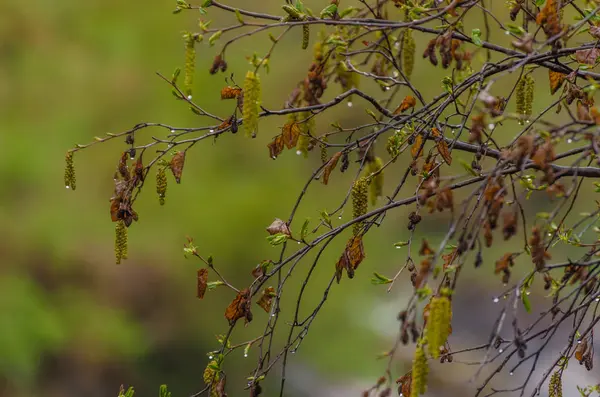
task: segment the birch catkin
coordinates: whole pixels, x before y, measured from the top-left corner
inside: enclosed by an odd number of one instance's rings
[[[261,101],[261,84],[259,76],[252,71],[248,71],[245,80],[244,85],[243,116],[243,124],[246,132],[246,136],[255,138],[258,127],[258,123]]]

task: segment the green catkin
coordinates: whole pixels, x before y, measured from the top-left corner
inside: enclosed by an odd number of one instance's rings
[[[323,143],[320,144],[320,156],[322,164],[324,164],[329,161],[327,147],[326,143],[328,142],[328,137],[323,135],[320,139]]]
[[[307,49],[309,44],[310,38],[310,29],[309,25],[305,24],[302,28],[303,28],[302,43],[302,48],[303,50]]]
[[[516,103],[517,113],[522,116],[530,116],[532,113],[532,106],[534,97],[534,93],[535,83],[531,75],[532,74],[528,74],[521,78],[517,84],[516,91]],[[523,125],[523,120],[519,120],[519,124]]]
[[[209,362],[203,373],[203,380],[206,385],[211,385],[212,383],[210,394],[211,397],[218,397],[218,391],[215,389],[220,379],[219,372],[215,371],[217,370],[211,367],[217,365],[217,363],[214,359],[213,361]]]
[[[258,127],[258,123],[261,101],[261,84],[259,76],[252,71],[248,71],[245,79],[243,93],[244,91],[243,112],[243,124],[247,137],[255,137]]]
[[[561,397],[563,396],[562,389],[562,380],[561,376],[560,371],[555,371],[552,375],[550,379],[548,396],[551,397]]]
[[[159,199],[160,206],[165,204],[165,200],[167,188],[167,178],[166,174],[165,167],[160,167],[157,169],[156,180],[156,189]]]
[[[73,152],[67,152],[65,158],[65,162],[64,181],[66,188],[74,190],[76,189],[76,178],[74,164],[73,156]]]
[[[403,71],[407,79],[410,80],[414,67],[415,58],[416,44],[411,29],[405,30],[403,35],[402,52],[402,63]]]
[[[118,220],[115,226],[115,250],[116,264],[120,264],[122,259],[127,259],[128,243],[127,228],[123,220]]]
[[[428,376],[429,370],[427,360],[424,349],[422,343],[419,343],[416,348],[412,368],[411,393],[410,397],[417,397],[422,394],[425,394],[427,390],[427,386]]]
[[[383,171],[379,172],[383,167],[384,163],[380,157],[375,157],[373,161],[369,162],[368,166],[367,171],[369,175],[376,174],[370,177],[371,181],[369,189],[370,204],[374,206],[377,202],[377,199],[382,196],[383,187],[384,183],[384,175]]]
[[[367,213],[368,207],[368,191],[370,180],[366,177],[362,177],[355,181],[351,192],[353,209],[353,218],[359,217]],[[354,223],[353,228],[353,233],[356,237],[360,233],[364,225],[364,221]]]
[[[439,296],[433,296],[429,305],[429,314],[426,325],[426,332],[428,343],[429,352],[433,358],[438,358],[440,355],[440,350],[445,344],[449,335],[450,330],[452,313],[451,304],[449,297],[450,293],[448,289],[443,289]]]
[[[185,46],[185,67],[184,88],[186,95],[191,96],[192,92],[194,78],[195,66],[196,55],[195,46],[195,39],[192,33],[188,33],[184,34]]]

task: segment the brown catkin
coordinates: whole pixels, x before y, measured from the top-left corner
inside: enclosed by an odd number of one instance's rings
[[[427,386],[428,376],[429,370],[427,360],[423,347],[422,343],[419,343],[416,348],[412,368],[411,393],[410,397],[417,397],[422,394],[425,394],[427,390]]]
[[[116,264],[120,264],[122,259],[127,259],[128,243],[127,228],[123,220],[118,220],[115,226],[115,250]]]
[[[302,44],[302,48],[303,50],[307,49],[309,44],[310,38],[310,29],[309,25],[305,24],[306,25],[303,25]]]
[[[384,172],[379,170],[382,170],[384,164],[382,159],[380,157],[376,157],[368,164],[367,171],[370,176],[371,184],[370,182],[369,192],[370,204],[374,206],[377,202],[377,199],[382,196],[383,187],[384,183]]]
[[[64,182],[67,189],[76,190],[76,178],[74,164],[73,156],[73,152],[66,152],[65,161]]]
[[[404,74],[409,81],[414,68],[416,46],[414,38],[411,29],[404,30],[402,46],[402,65]]]
[[[442,289],[439,296],[433,296],[429,305],[429,314],[426,325],[426,332],[428,343],[429,352],[433,358],[438,358],[440,355],[440,350],[445,344],[449,335],[450,330],[452,313],[451,304],[449,297],[450,293],[449,289]]]
[[[259,76],[252,71],[248,71],[245,78],[244,86],[243,93],[244,91],[243,112],[243,124],[246,132],[246,136],[255,138],[258,127],[258,123],[261,101],[261,84]]]
[[[194,78],[195,66],[196,55],[195,46],[195,39],[192,33],[184,33],[185,47],[185,67],[184,88],[186,95],[191,96],[192,92]]]
[[[369,179],[366,177],[362,177],[355,181],[351,192],[353,208],[353,218],[359,217],[367,213],[368,207],[368,195]],[[353,232],[355,236],[360,233],[364,225],[364,221],[354,223],[353,228]]]
[[[561,397],[563,396],[562,391],[562,380],[560,371],[556,370],[552,375],[550,379],[548,396],[551,397]]]
[[[165,200],[167,188],[167,178],[166,174],[165,167],[160,167],[157,169],[156,182],[156,189],[159,199],[160,206],[165,204]]]

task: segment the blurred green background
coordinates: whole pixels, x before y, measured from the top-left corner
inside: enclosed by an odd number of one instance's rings
[[[129,229],[129,260],[118,266],[113,263],[113,226],[108,213],[115,167],[125,143],[118,139],[77,153],[75,159],[78,181],[75,193],[63,187],[63,156],[67,149],[108,132],[121,132],[140,122],[162,122],[177,127],[202,127],[204,121],[171,96],[169,87],[154,74],[157,70],[168,76],[177,67],[182,67],[184,58],[181,31],[198,29],[196,11],[172,15],[175,1],[60,0],[3,0],[0,4],[0,225],[0,396],[116,396],[120,384],[134,385],[140,396],[154,396],[159,385],[166,382],[175,396],[186,396],[203,388],[202,372],[208,360],[207,353],[217,347],[216,335],[228,329],[222,312],[234,296],[224,288],[209,293],[203,302],[195,298],[196,271],[201,265],[197,260],[184,258],[182,249],[188,235],[193,237],[202,255],[214,255],[216,266],[238,288],[250,284],[252,267],[279,252],[267,244],[264,229],[276,216],[286,219],[303,184],[320,162],[316,151],[306,161],[289,150],[274,162],[265,147],[286,119],[271,118],[262,122],[258,140],[227,134],[215,141],[203,141],[188,153],[181,186],[171,180],[165,207],[159,207],[152,180],[135,205],[141,219]],[[391,244],[407,238],[406,217],[412,208],[400,208],[386,218],[386,225],[366,237],[367,258],[354,279],[334,287],[326,305],[290,365],[289,395],[355,396],[381,374],[386,362],[375,358],[391,346],[397,327],[395,316],[412,290],[405,279],[389,294],[369,282],[374,270],[392,276],[406,257]],[[240,81],[249,67],[245,57],[264,52],[270,41],[263,35],[241,41],[228,52],[229,73],[212,76],[207,73],[217,48],[199,44],[194,101],[223,117],[231,113],[231,104],[219,101],[219,91],[231,71]],[[271,74],[263,75],[265,107],[277,109],[306,72],[312,53],[300,51],[300,33],[294,31],[281,43],[271,61]],[[320,210],[336,208],[350,184],[352,175],[336,172],[328,188],[316,183],[297,215],[297,230],[306,216],[318,220]],[[467,303],[478,293],[485,297],[471,310],[490,311],[493,296],[503,288],[492,272],[493,262],[505,249],[486,251],[488,270],[462,298]],[[309,287],[306,312],[318,303],[344,242],[342,238],[327,251]],[[238,396],[257,359],[252,349],[247,359],[239,350],[226,361],[230,396]],[[424,64],[415,69],[414,80],[427,98],[439,92],[444,71]],[[345,106],[317,120],[322,131],[336,118],[343,125],[370,122],[357,99],[351,112]],[[450,219],[449,213],[427,216],[419,229],[434,245],[439,242]],[[231,342],[238,343],[261,334],[267,314],[256,309],[254,322],[245,329],[237,327]],[[457,312],[455,318],[472,323],[463,339],[486,341],[489,325],[472,320],[473,312]],[[411,347],[402,348],[394,369],[403,374],[410,364]],[[400,163],[386,175],[389,190],[398,181],[405,164]],[[279,13],[280,1],[253,2],[253,8]],[[282,311],[282,321],[292,320],[289,304],[297,287],[291,287]],[[233,20],[232,16],[210,9],[213,25]],[[307,263],[299,266],[292,282],[300,283],[308,269]],[[137,136],[145,140],[166,130],[146,129]],[[464,377],[446,381],[445,387],[460,388]],[[543,94],[535,108],[542,109],[551,100]],[[417,53],[428,38],[417,36]],[[541,193],[536,207],[541,210],[547,200]],[[304,2],[318,10],[323,1]],[[275,388],[266,387],[265,396],[274,395]],[[341,219],[351,219],[349,207]],[[485,290],[488,280],[497,290]],[[229,1],[232,6],[247,4],[241,1]],[[336,85],[328,95],[340,93]]]

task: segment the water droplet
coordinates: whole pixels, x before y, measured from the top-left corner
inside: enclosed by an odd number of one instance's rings
[[[247,358],[248,356],[248,354],[246,353],[244,353],[244,357]]]
[[[509,284],[506,283],[504,283],[503,286],[505,287]],[[503,298],[506,299],[506,296]]]
[[[488,129],[492,130],[493,129],[495,128],[495,124],[491,123],[488,125]]]
[[[494,303],[498,303],[499,302],[499,298],[495,297],[493,300]]]
[[[292,354],[295,354],[296,350],[294,349],[292,350],[290,350],[291,355]]]
[[[579,340],[578,339],[577,344],[581,344],[581,342],[583,341]]]
[[[210,354],[209,359],[212,360],[213,358],[212,354],[211,356]]]
[[[189,100],[193,99],[192,98],[192,95],[188,95],[187,98]]]
[[[455,130],[453,130],[455,129],[451,130],[451,132],[454,136],[455,133]]]
[[[347,105],[348,107],[352,107],[353,105],[353,103],[352,102],[348,102]]]
[[[400,77],[399,76],[399,73],[396,71],[393,72],[393,77],[396,78]]]
[[[600,297],[598,297],[596,298],[595,299],[596,302],[600,302]]]
[[[389,85],[388,87],[387,85],[385,88],[385,91],[389,91],[390,89]]]
[[[136,158],[134,157],[130,157],[130,160],[134,160]]]
[[[503,349],[499,349],[499,353],[503,353]]]
[[[525,121],[528,125],[530,122],[530,120],[528,119]]]
[[[505,34],[508,35],[511,33],[507,30],[506,32],[505,30]]]
[[[297,150],[296,153],[297,155],[301,155],[302,153],[302,151],[301,150]]]
[[[272,312],[271,317],[275,317],[275,313],[273,313]]]
[[[509,374],[511,376],[515,375],[513,374],[515,373],[511,371]]]
[[[548,233],[548,237],[551,237],[552,235],[552,233]]]
[[[299,245],[302,243],[299,241],[296,243]]]
[[[569,144],[573,142],[573,141],[570,137],[568,140],[567,138],[567,143],[569,143]]]
[[[66,189],[70,189],[70,186],[68,185],[66,185]]]
[[[272,156],[272,159],[276,159],[276,156]]]
[[[530,295],[530,291],[527,291],[526,294],[528,297]]]
[[[210,129],[209,132],[210,133],[214,133],[214,129]]]
[[[338,218],[340,221],[342,219],[342,215],[339,215]]]
[[[175,133],[176,131],[173,129],[171,129],[171,133]]]

